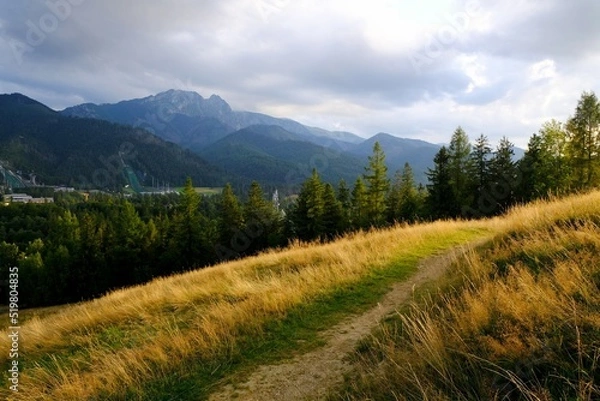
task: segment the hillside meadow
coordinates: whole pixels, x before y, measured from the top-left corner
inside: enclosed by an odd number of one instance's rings
[[[600,192],[547,203],[539,202],[512,210],[503,221],[504,229],[487,245],[464,255],[455,263],[445,279],[395,316],[382,323],[375,335],[360,346],[355,359],[358,367],[343,390],[329,399],[361,400],[598,400],[600,396]]]
[[[596,256],[599,250],[600,192],[515,208],[506,217],[476,221],[446,221],[352,234],[328,244],[294,243],[287,248],[171,277],[157,279],[148,284],[113,292],[93,301],[52,309],[38,316],[34,314],[21,326],[20,363],[22,367],[19,394],[2,389],[1,397],[11,400],[203,400],[222,383],[238,380],[259,364],[278,361],[323,345],[317,334],[345,317],[373,307],[392,284],[408,277],[423,259],[461,244],[488,239],[486,243],[456,262],[443,282],[432,284],[429,292],[418,292],[413,306],[402,309],[403,313],[383,323],[373,338],[362,343],[356,358],[358,367],[346,386],[332,399],[502,399],[551,399],[556,394],[591,399],[596,395],[596,368],[600,318],[598,312],[599,269]],[[0,335],[0,347],[10,349],[7,330]]]
[[[20,358],[21,370],[19,394],[3,391],[2,396],[17,400],[81,400],[106,399],[116,400],[171,399],[203,399],[219,380],[267,359],[282,358],[299,349],[319,346],[316,334],[346,316],[374,305],[393,283],[408,276],[423,258],[492,233],[495,225],[490,221],[474,222],[447,221],[350,235],[329,244],[296,243],[282,250],[166,278],[157,279],[147,285],[116,291],[94,301],[54,309],[46,315],[32,317],[21,326]],[[5,330],[0,337],[0,347],[10,349],[8,337]]]

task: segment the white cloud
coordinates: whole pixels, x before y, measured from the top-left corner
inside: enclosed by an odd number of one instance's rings
[[[553,78],[557,75],[555,62],[551,59],[547,59],[536,63],[532,65],[529,69],[530,78],[534,81],[551,78]]]

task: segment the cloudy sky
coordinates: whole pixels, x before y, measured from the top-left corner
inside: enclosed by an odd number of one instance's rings
[[[571,115],[583,90],[600,91],[600,0],[368,0],[5,0],[0,3],[0,93],[20,92],[57,109],[85,102],[105,103],[146,96],[172,88],[194,90],[206,97],[214,93],[224,98],[235,109],[261,112],[332,130],[348,130],[367,137],[379,132],[446,143],[454,129],[461,124],[473,139],[482,132],[495,142],[504,134],[521,147],[543,122],[552,118],[563,120]]]

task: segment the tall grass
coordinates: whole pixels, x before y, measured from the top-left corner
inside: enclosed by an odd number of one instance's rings
[[[70,307],[49,316],[29,320],[21,326],[22,371],[19,394],[0,393],[9,399],[42,400],[144,399],[146,383],[160,380],[176,372],[184,376],[197,364],[211,364],[217,359],[237,352],[242,339],[263,337],[267,321],[285,318],[288,311],[349,284],[360,282],[378,269],[383,269],[401,258],[423,256],[485,234],[494,223],[439,222],[431,224],[355,234],[326,245],[297,243],[282,251],[274,251],[250,258],[167,278],[158,279],[146,285],[113,292],[102,298]],[[5,331],[0,334],[0,349],[10,349]]]
[[[358,358],[359,366],[346,391],[334,397],[349,400],[555,400],[600,400],[600,191],[588,194],[515,208],[501,222],[503,233],[497,236],[492,243],[466,255],[457,261],[438,294],[424,298],[394,320],[383,325],[377,335],[362,346]]]

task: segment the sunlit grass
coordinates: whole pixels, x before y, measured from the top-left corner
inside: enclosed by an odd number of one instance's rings
[[[600,191],[550,202],[541,202],[515,209],[501,221],[502,231],[490,244],[466,255],[458,261],[438,290],[382,326],[375,337],[361,346],[358,359],[359,367],[350,380],[346,389],[331,399],[360,400],[460,400],[483,399],[547,400],[556,399],[589,400],[600,399],[600,264]]]
[[[396,280],[410,273],[420,259],[453,246],[492,233],[499,224],[497,220],[479,222],[441,222],[351,235],[329,244],[295,244],[284,250],[268,252],[258,256],[155,281],[138,287],[117,291],[97,300],[67,307],[46,317],[35,317],[23,324],[21,329],[22,373],[20,383],[22,391],[16,399],[35,400],[145,399],[148,384],[171,380],[173,373],[184,377],[191,374],[199,365],[212,366],[217,361],[227,361],[227,356],[242,353],[245,345],[268,337],[272,322],[285,321],[302,306],[316,305],[313,313],[325,322],[333,315],[347,313],[352,309],[347,301],[338,307],[335,303],[336,294],[346,294],[351,283],[371,285],[375,294],[382,293],[391,280]],[[393,272],[401,261],[406,261],[401,270],[388,277],[377,272]],[[0,347],[8,347],[7,335],[4,331],[0,336]]]

